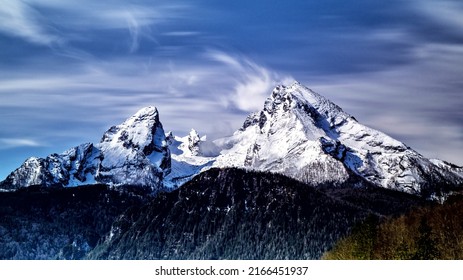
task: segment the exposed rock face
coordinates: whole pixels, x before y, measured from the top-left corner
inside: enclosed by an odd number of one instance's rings
[[[4,189],[15,189],[34,185],[47,186],[75,186],[89,184],[103,183],[113,185],[130,185],[144,187],[153,192],[162,187],[162,180],[170,171],[170,154],[162,125],[159,119],[158,110],[154,107],[148,107],[140,110],[133,116],[120,125],[112,127],[105,132],[100,143],[94,145],[89,143],[72,148],[60,154],[52,154],[45,158],[31,158],[27,160],[17,169],[10,174],[0,185]]]
[[[99,171],[96,177],[97,181],[110,184],[127,184],[134,185],[159,187],[162,183],[162,179],[170,172],[170,152],[166,141],[166,137],[157,111],[155,107],[147,107],[139,111],[133,116],[120,125],[111,128],[104,134],[100,143],[99,147],[103,155],[99,167]]]

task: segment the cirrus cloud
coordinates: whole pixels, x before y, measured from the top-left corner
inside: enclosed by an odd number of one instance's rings
[[[39,147],[44,146],[43,144],[37,141],[32,139],[14,138],[0,138],[0,149],[6,149],[22,147]]]
[[[62,43],[62,39],[54,33],[51,29],[46,27],[47,26],[45,17],[40,14],[39,12],[30,5],[22,1],[16,0],[10,1],[2,1],[0,4],[0,23],[0,32],[19,37],[24,39],[32,43],[44,45],[58,44]]]
[[[265,100],[273,88],[279,84],[287,84],[295,80],[292,77],[275,72],[264,67],[244,57],[230,55],[223,52],[215,51],[208,51],[206,56],[215,61],[222,63],[234,70],[233,75],[228,77],[234,79],[233,89],[223,96],[222,100],[225,105],[232,105],[241,110],[247,112],[251,112],[260,110]]]

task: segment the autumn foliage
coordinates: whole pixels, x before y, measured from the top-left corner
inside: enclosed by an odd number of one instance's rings
[[[404,215],[398,217],[381,219],[371,216],[360,225],[354,228],[349,236],[339,241],[332,250],[324,254],[323,259],[416,259],[421,260],[444,259],[463,259],[463,197],[451,197],[446,203],[415,209]]]

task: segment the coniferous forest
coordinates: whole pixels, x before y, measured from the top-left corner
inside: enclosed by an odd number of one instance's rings
[[[372,186],[362,181],[349,181],[344,185],[330,186],[326,185],[312,186],[278,174],[253,172],[239,169],[211,169],[198,175],[179,189],[150,196],[135,192],[136,188],[125,187],[125,191],[116,190],[104,185],[97,185],[72,188],[52,188],[30,187],[7,193],[0,193],[0,259],[321,259],[461,259],[463,250],[460,238],[463,226],[460,219],[463,200],[457,196],[451,197],[442,205],[422,199],[416,196]]]

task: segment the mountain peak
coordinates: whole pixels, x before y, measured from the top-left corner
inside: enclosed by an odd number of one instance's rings
[[[333,117],[338,117],[347,118],[352,117],[346,113],[337,105],[332,102],[328,99],[296,81],[289,86],[281,85],[277,86],[273,91],[271,96],[269,99],[273,101],[278,103],[282,100],[291,100],[293,103],[293,107],[300,107],[305,105],[313,108],[317,111],[318,115],[322,116],[326,118]]]
[[[313,183],[338,183],[347,180],[352,173],[358,175],[377,186],[404,191],[409,193],[431,195],[434,185],[444,182],[449,185],[462,183],[462,177],[451,168],[447,170],[433,163],[399,141],[381,132],[363,125],[333,102],[299,83],[295,82],[288,86],[282,85],[277,86],[265,102],[263,110],[249,115],[241,129],[232,136],[218,142],[224,149],[214,164],[216,166],[235,166],[258,170],[281,173],[300,180]]]
[[[170,172],[171,160],[166,138],[156,107],[150,106],[142,109],[119,125],[112,127],[104,133],[100,143],[94,145],[89,143],[72,148],[60,154],[52,154],[43,159],[32,158],[28,160],[20,167],[9,175],[5,181],[0,184],[0,188],[15,189],[32,185],[53,186],[53,185],[72,186],[87,184],[103,183],[113,185],[126,185],[139,186],[149,191],[154,192],[162,188],[162,180]]]
[[[156,133],[156,127],[160,126],[158,110],[153,106],[149,106],[151,107],[146,107],[140,110],[121,124],[110,128],[109,130],[105,132],[100,143],[105,144],[113,143],[111,144],[114,145],[121,142],[125,148],[143,149],[151,144],[153,137]]]
[[[306,135],[313,140],[322,137],[326,133],[331,133],[332,129],[344,123],[348,120],[355,120],[353,117],[346,113],[338,106],[329,100],[296,81],[289,86],[281,85],[276,86],[267,100],[265,101],[263,110],[249,115],[240,130],[242,131],[253,125],[258,124],[261,133],[268,133],[273,134],[275,130],[288,125],[302,127]]]
[[[188,148],[192,155],[199,155],[200,153],[200,147],[199,145],[201,141],[200,137],[198,133],[195,129],[191,129],[191,130],[188,136]]]
[[[139,110],[131,117],[124,122],[125,123],[129,124],[144,123],[148,122],[151,123],[158,123],[159,121],[159,114],[157,108],[154,106],[149,106],[143,108]]]
[[[99,146],[104,155],[101,164],[102,170],[99,175],[100,179],[118,184],[122,184],[129,182],[140,185],[147,185],[154,181],[159,184],[162,177],[167,175],[170,171],[170,153],[164,130],[160,121],[158,112],[155,106],[150,106],[142,109],[118,126],[113,126],[104,134]]]

